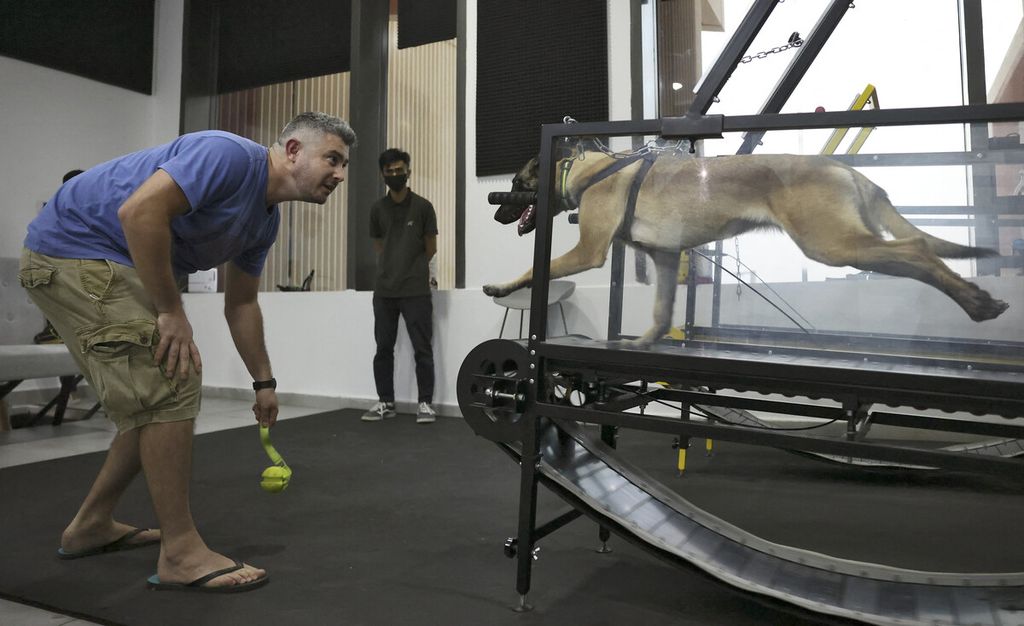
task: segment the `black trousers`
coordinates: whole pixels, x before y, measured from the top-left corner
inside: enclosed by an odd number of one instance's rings
[[[432,348],[432,299],[431,295],[411,297],[379,297],[374,294],[373,303],[375,326],[376,353],[373,362],[374,377],[379,400],[394,402],[394,348],[397,337],[399,316],[403,317],[413,346],[419,402],[431,402],[434,384],[434,368]]]

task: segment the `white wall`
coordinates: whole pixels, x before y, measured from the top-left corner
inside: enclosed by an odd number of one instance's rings
[[[376,400],[371,360],[374,355],[372,293],[347,291],[310,293],[262,293],[259,297],[265,320],[266,339],[281,394],[297,394],[326,407],[361,406]],[[978,284],[1011,303],[1010,309],[998,319],[977,325],[944,295],[932,288],[907,279],[778,284],[772,287],[819,329],[1024,341],[1024,277],[980,278]],[[435,292],[434,345],[436,371],[435,402],[451,415],[457,405],[455,380],[466,354],[481,342],[498,337],[504,310],[476,289]],[[233,346],[222,314],[223,294],[186,294],[185,302],[203,358],[205,387],[248,390],[251,380]],[[564,305],[569,332],[599,339],[607,337],[608,287],[581,285]],[[722,297],[722,322],[781,328],[794,328],[749,291],[740,296],[728,291]],[[640,335],[650,324],[654,287],[631,285],[625,289],[623,317],[623,332]],[[396,353],[396,400],[408,404],[417,400],[412,352],[402,325]],[[710,324],[711,286],[701,286],[698,295],[698,324]],[[562,334],[562,322],[556,306],[548,314],[549,337]],[[681,325],[685,309],[685,287],[680,287],[673,319]],[[515,337],[518,332],[518,312],[512,311],[503,337]],[[527,314],[524,335],[530,321]]]
[[[73,169],[84,169],[119,155],[177,137],[180,91],[181,43],[183,0],[158,0],[156,12],[154,78],[154,94],[149,96],[47,68],[0,56],[0,137],[4,138],[5,146],[0,158],[0,256],[19,256],[28,223],[59,186],[64,173]]]

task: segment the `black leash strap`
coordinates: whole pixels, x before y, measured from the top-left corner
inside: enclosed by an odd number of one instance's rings
[[[650,152],[645,152],[618,159],[610,166],[597,174],[583,186],[568,197],[564,194],[564,182],[562,203],[570,210],[575,210],[579,204],[577,200],[592,186],[606,179],[638,161],[642,161],[639,169],[632,179],[625,209],[623,220],[618,232],[619,237],[627,237],[635,216],[636,204],[640,188],[647,174],[653,165],[658,153]]]
[[[656,157],[653,153],[645,154],[639,170],[632,180],[622,225],[619,228],[619,236],[628,238],[635,214],[637,200],[640,188],[647,174],[653,165]]]

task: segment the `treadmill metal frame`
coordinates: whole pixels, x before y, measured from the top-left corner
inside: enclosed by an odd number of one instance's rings
[[[938,376],[797,365],[748,359],[693,356],[675,346],[651,351],[637,351],[609,342],[605,346],[547,340],[546,312],[553,215],[550,208],[557,206],[552,176],[556,143],[567,137],[649,135],[696,141],[738,131],[748,132],[743,148],[751,150],[767,130],[957,123],[974,123],[973,139],[988,136],[983,123],[1024,119],[1024,104],[976,104],[921,108],[781,114],[777,113],[850,4],[845,0],[833,1],[759,115],[733,116],[705,114],[774,8],[778,0],[757,0],[706,78],[688,114],[682,117],[620,122],[557,124],[542,126],[534,259],[534,281],[528,342],[518,344],[530,355],[511,379],[493,375],[478,377],[493,395],[484,405],[509,405],[514,418],[499,441],[521,441],[520,501],[517,545],[506,550],[517,557],[517,589],[525,609],[536,540],[579,516],[573,511],[537,527],[537,489],[541,468],[540,434],[545,418],[601,423],[604,442],[613,444],[617,427],[624,427],[795,449],[973,471],[1007,472],[1024,476],[1024,464],[1016,459],[982,458],[857,441],[859,426],[870,418],[877,423],[1024,438],[1024,427],[918,417],[870,410],[874,403],[922,406],[1024,416],[1024,379],[1013,378],[1021,372],[1012,364],[1006,377],[979,380],[954,374]],[[743,427],[622,413],[655,398],[679,400],[684,408],[697,403],[765,408],[768,401],[694,391],[663,389],[641,396],[603,394],[588,408],[552,403],[546,375],[553,372],[583,372],[597,381],[602,375],[613,379],[678,380],[694,387],[785,390],[796,395],[828,395],[841,399],[837,417],[849,422],[846,441],[832,441],[799,434],[761,431]],[[976,165],[1024,161],[1021,151],[992,151],[972,145],[972,152],[943,154],[942,162]],[[609,338],[620,338],[623,275],[622,246],[613,251]],[[688,298],[687,337],[702,337],[693,347],[711,349],[728,338],[728,331],[694,327],[695,283]],[[912,162],[921,155],[862,155],[835,158],[857,165]],[[828,409],[810,408],[795,402],[772,402],[771,408],[801,415],[828,417]],[[1024,209],[1015,200],[988,198],[996,211],[1022,213]],[[972,22],[965,31],[973,38],[969,48],[976,50],[981,24]],[[980,19],[979,0],[966,0],[968,18]],[[836,335],[836,340],[848,344],[857,337]],[[786,334],[761,330],[763,338]],[[968,60],[974,70],[978,67],[976,56]],[[601,528],[602,541],[608,538],[608,530]]]

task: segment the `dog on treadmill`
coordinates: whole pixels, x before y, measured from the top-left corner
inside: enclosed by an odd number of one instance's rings
[[[636,341],[648,345],[664,335],[671,325],[681,251],[757,229],[771,228],[784,230],[808,258],[832,266],[845,266],[919,280],[944,292],[976,322],[996,318],[1009,306],[950,270],[940,258],[969,258],[999,255],[995,250],[960,245],[929,235],[912,225],[894,209],[885,191],[854,169],[827,157],[794,155],[743,155],[702,158],[671,152],[626,155],[580,150],[557,163],[556,183],[563,207],[579,206],[579,241],[573,249],[550,262],[551,280],[604,265],[611,242],[617,237],[651,255],[656,267],[656,297],[653,326]],[[519,220],[520,235],[533,229],[533,207],[501,205],[494,216],[502,224]],[[534,158],[513,178],[513,191],[537,191],[538,163]],[[511,282],[484,286],[486,295],[502,296],[532,284],[532,269]]]

